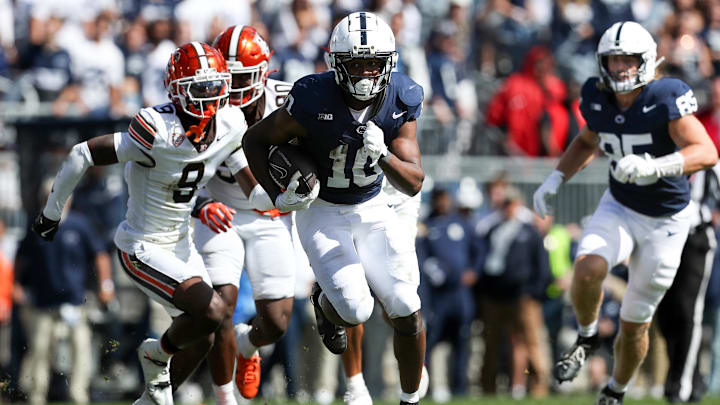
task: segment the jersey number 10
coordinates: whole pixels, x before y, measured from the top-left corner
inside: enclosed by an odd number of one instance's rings
[[[345,172],[348,152],[348,145],[342,144],[330,151],[329,157],[333,160],[332,169],[332,176],[327,178],[327,186],[334,188],[349,188],[351,179],[346,178]],[[380,167],[376,164],[369,167],[373,174],[368,175],[365,168],[369,155],[363,147],[357,150],[352,168],[352,182],[359,187],[363,187],[372,184],[378,177],[380,173]]]

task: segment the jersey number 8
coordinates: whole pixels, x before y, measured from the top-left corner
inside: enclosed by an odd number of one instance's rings
[[[198,184],[202,180],[204,173],[204,162],[194,162],[196,163],[191,163],[184,167],[179,182],[178,180],[177,188],[173,193],[173,201],[177,203],[187,203],[192,199],[197,189]]]

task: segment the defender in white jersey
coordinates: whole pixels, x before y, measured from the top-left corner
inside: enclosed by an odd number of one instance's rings
[[[173,404],[170,374],[170,358],[178,351],[209,351],[209,338],[232,309],[208,284],[210,279],[191,239],[188,222],[197,192],[213,175],[219,165],[224,163],[232,173],[237,173],[244,164],[244,157],[240,151],[242,137],[247,127],[240,109],[226,107],[230,78],[222,55],[209,45],[193,41],[176,49],[170,58],[165,81],[172,103],[143,109],[133,119],[127,132],[105,135],[74,146],[58,174],[46,206],[33,225],[33,230],[45,239],[51,240],[59,225],[60,215],[67,199],[88,167],[123,162],[130,195],[126,219],[119,227],[115,239],[122,268],[141,290],[166,308],[174,320],[160,340],[148,339],[142,343],[138,350],[145,378],[145,391],[136,404]]]
[[[251,325],[239,324],[233,330],[232,313],[228,314],[215,336],[215,343],[208,356],[210,372],[213,380],[216,402],[220,405],[236,405],[232,377],[237,356],[236,382],[241,395],[247,399],[257,396],[260,380],[260,358],[257,353],[258,347],[275,343],[287,330],[292,311],[296,266],[304,262],[307,267],[307,258],[295,258],[291,233],[292,215],[282,214],[271,205],[257,205],[257,195],[263,195],[262,201],[270,202],[268,196],[252,175],[246,164],[240,170],[238,180],[230,174],[229,168],[222,166],[203,191],[193,214],[199,218],[194,227],[195,244],[206,266],[213,288],[224,297],[227,304],[234,308],[238,293],[238,284],[243,267],[248,271],[256,304],[257,314]],[[269,61],[271,53],[266,43],[253,27],[232,26],[219,35],[212,45],[224,55],[231,76],[230,103],[243,111],[250,126],[283,105],[292,84],[267,79]]]

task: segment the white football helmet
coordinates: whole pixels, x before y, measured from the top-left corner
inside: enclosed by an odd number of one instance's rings
[[[656,61],[657,53],[657,46],[651,34],[638,23],[629,21],[615,23],[606,30],[601,37],[596,55],[602,80],[607,87],[617,93],[625,93],[645,85],[654,79],[656,67],[663,61]],[[624,80],[616,80],[609,72],[607,66],[609,55],[638,55],[642,60],[637,76]]]
[[[342,19],[335,27],[330,38],[328,58],[327,62],[330,68],[334,70],[337,84],[354,97],[363,101],[372,99],[383,91],[389,82],[391,74],[397,63],[398,55],[395,49],[395,40],[394,35],[389,25],[375,15],[369,12],[355,12]],[[354,58],[377,58],[385,61],[383,70],[376,76],[351,76],[344,64]]]

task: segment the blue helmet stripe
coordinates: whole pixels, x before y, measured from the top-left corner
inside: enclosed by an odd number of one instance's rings
[[[366,21],[366,15],[364,12],[360,12],[360,19],[361,41],[361,45],[367,45],[367,33],[366,28],[367,30]]]
[[[621,31],[623,26],[625,22],[622,22],[619,27],[616,34],[615,43],[616,46],[619,46],[620,40]]]

